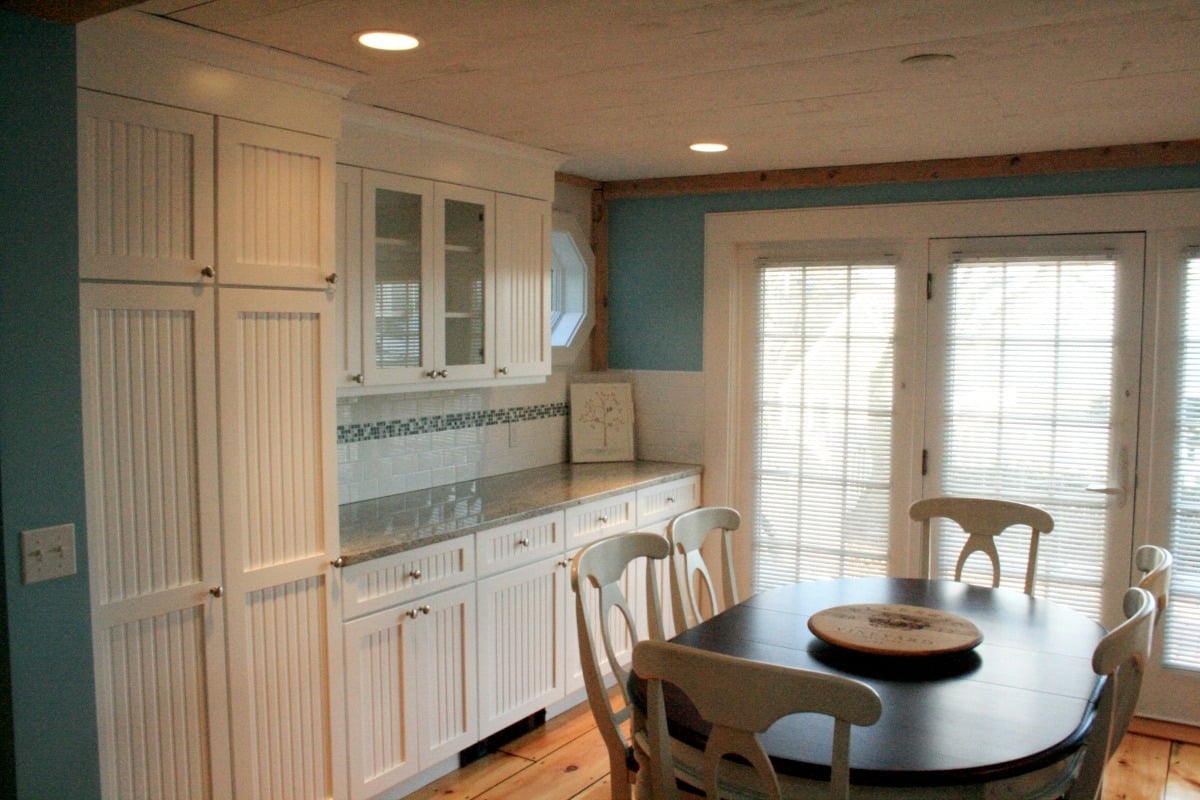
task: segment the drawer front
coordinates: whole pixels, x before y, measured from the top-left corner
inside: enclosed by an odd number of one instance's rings
[[[682,512],[700,506],[700,476],[696,475],[682,479],[663,483],[637,490],[637,517],[639,529],[655,522],[669,519]]]
[[[526,564],[564,551],[564,520],[562,511],[558,511],[476,532],[476,555],[477,571],[480,576],[492,574]]]
[[[633,530],[635,526],[636,492],[628,492],[566,509],[567,547],[574,548],[615,534]]]
[[[347,620],[434,592],[471,582],[476,577],[474,536],[468,535],[451,540],[351,565],[342,570],[343,592],[343,619]]]

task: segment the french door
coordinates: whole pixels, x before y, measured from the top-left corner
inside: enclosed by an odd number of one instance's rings
[[[1047,509],[1056,527],[1039,544],[1034,595],[1065,603],[1111,626],[1120,620],[1122,591],[1129,583],[1134,512],[1133,483],[1137,436],[1144,245],[1142,233],[1095,236],[1048,236],[933,240],[929,247],[927,347],[922,495],[986,496],[1022,501]],[[1015,530],[996,541],[1005,570],[1001,584],[1021,589],[1028,538]],[[931,568],[935,575],[952,575],[962,536],[940,536],[937,524],[933,528]],[[986,558],[968,559],[964,577],[976,583],[991,579]]]

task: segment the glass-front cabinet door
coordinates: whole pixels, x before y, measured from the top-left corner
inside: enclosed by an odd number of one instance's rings
[[[437,284],[436,312],[438,316],[434,379],[462,380],[494,377],[494,344],[493,340],[494,286],[494,194],[487,191],[438,184],[436,191],[436,225],[439,236],[435,265],[440,271]]]
[[[363,295],[362,299],[364,370],[369,384],[403,383],[427,379],[436,366],[434,351],[434,219],[433,206],[434,190],[432,182],[380,172],[363,171]]]

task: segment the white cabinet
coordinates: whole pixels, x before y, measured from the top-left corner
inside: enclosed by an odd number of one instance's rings
[[[81,278],[193,283],[218,281],[222,284],[325,289],[334,274],[334,143],[327,138],[80,89],[78,118],[80,255]]]
[[[498,375],[509,377],[543,376],[550,374],[551,354],[551,209],[545,201],[497,193],[496,198],[496,370]]]
[[[340,387],[389,387],[397,390],[476,385],[549,375],[549,203],[375,170],[339,166],[339,262],[346,267],[341,288],[343,313]]]
[[[568,564],[561,553],[544,560],[479,580],[477,584],[478,599],[480,737],[488,736],[565,697],[565,618],[569,588]]]
[[[214,269],[214,118],[206,114],[88,91],[78,91],[79,224],[80,277],[84,278],[192,283],[204,279],[203,271]]]
[[[344,568],[345,655],[349,796],[353,799],[372,797],[477,742],[476,620],[473,537],[468,536]]]
[[[326,140],[316,183],[275,184],[248,203],[248,182],[271,175],[281,181],[290,169],[272,158],[308,160],[288,131],[236,123],[216,129],[239,155],[218,154],[218,190],[242,182],[245,192],[214,192],[212,138],[214,118],[81,91],[81,276],[110,282],[81,284],[81,330],[88,541],[103,796],[333,797],[345,785],[341,629],[331,563],[337,551],[333,365],[333,292],[235,287],[234,280],[328,287],[317,275],[312,225],[330,229],[315,238],[332,242],[332,152]],[[213,277],[202,274],[213,246],[224,248],[212,231],[219,216],[222,234],[242,230],[235,252],[254,255]],[[264,163],[257,158],[275,145],[279,150]],[[304,262],[307,278],[290,268]],[[306,148],[320,138],[301,136]],[[260,235],[271,247],[257,250]]]

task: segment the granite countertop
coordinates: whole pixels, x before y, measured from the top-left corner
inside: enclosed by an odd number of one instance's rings
[[[698,465],[643,461],[571,464],[563,463],[342,505],[339,510],[341,556],[348,565],[469,534],[478,529],[511,522],[601,498],[608,495],[701,473]]]

